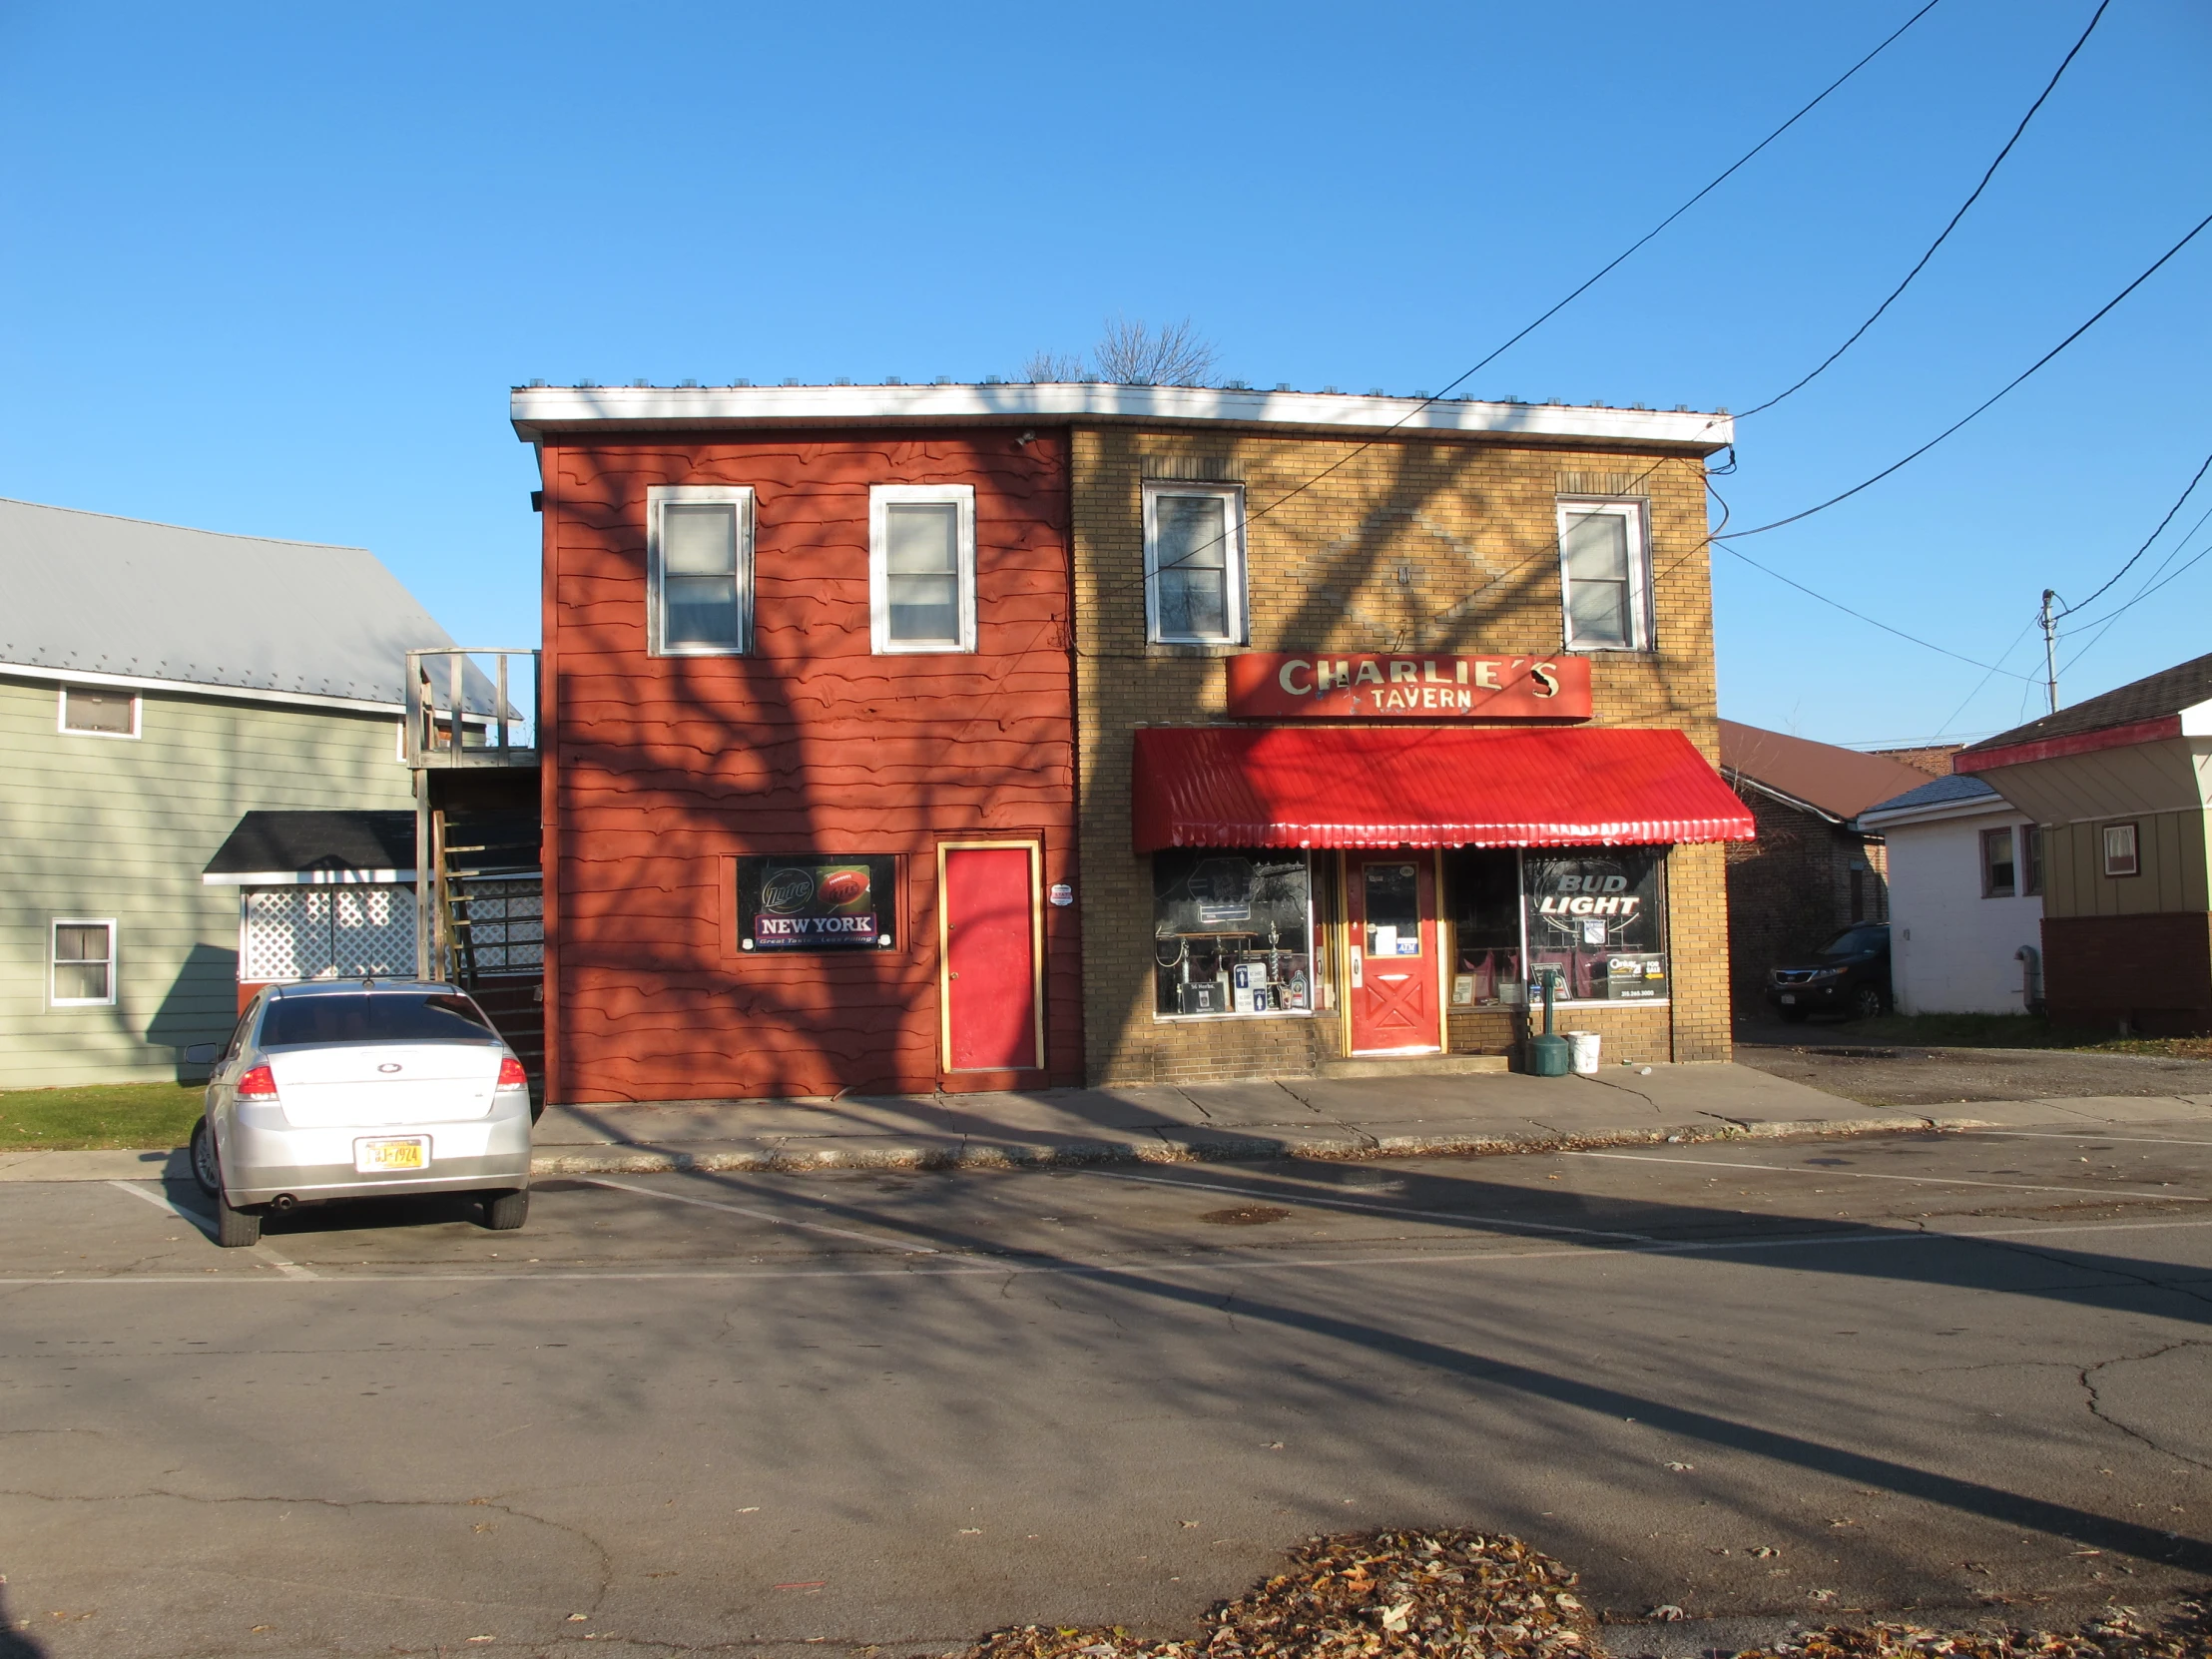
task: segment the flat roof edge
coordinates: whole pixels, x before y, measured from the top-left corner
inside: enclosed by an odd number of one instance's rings
[[[1206,388],[1054,383],[1005,385],[799,387],[521,387],[511,393],[510,418],[520,440],[534,442],[551,433],[884,424],[1179,424],[1256,427],[1325,435],[1480,437],[1587,444],[1610,443],[1673,447],[1710,453],[1733,443],[1733,417],[1720,413]]]

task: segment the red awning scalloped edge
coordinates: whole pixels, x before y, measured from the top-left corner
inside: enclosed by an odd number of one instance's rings
[[[1132,783],[1135,849],[1141,852],[1183,845],[1312,847],[1621,845],[1748,840],[1756,833],[1751,813],[1680,731],[1631,729],[1238,728],[1144,728],[1135,733]]]

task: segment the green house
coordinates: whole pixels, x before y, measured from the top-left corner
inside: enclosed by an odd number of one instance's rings
[[[226,1037],[239,1005],[241,975],[254,899],[240,885],[208,881],[203,873],[249,813],[413,810],[412,774],[403,754],[405,652],[453,643],[375,556],[361,549],[227,535],[0,499],[0,758],[10,785],[0,796],[0,1088],[175,1078],[185,1046]],[[366,872],[320,909],[385,917],[412,965],[412,869]],[[312,977],[327,967],[293,953],[284,976]],[[282,897],[258,902],[289,915]]]

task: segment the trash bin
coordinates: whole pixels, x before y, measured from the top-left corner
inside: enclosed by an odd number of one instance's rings
[[[1528,1039],[1528,1068],[1531,1075],[1543,1077],[1559,1077],[1569,1074],[1571,1062],[1571,1045],[1565,1037],[1541,1033]]]
[[[1598,1033],[1583,1031],[1569,1031],[1564,1034],[1572,1050],[1572,1068],[1577,1074],[1592,1075],[1598,1073],[1600,1062],[1600,1037]]]

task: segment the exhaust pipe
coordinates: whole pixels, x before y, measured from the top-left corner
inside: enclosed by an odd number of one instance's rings
[[[280,1194],[271,1201],[270,1209],[276,1214],[285,1214],[297,1207],[297,1201],[292,1194]]]

